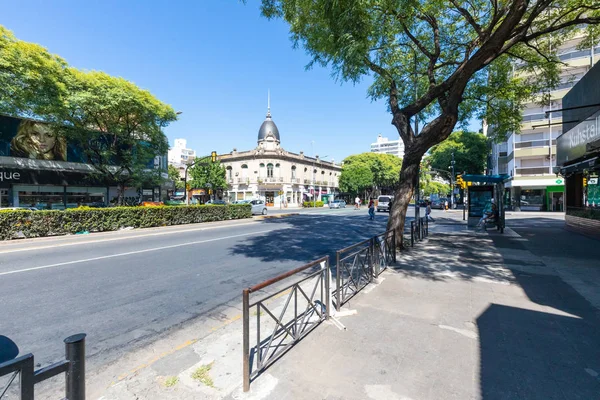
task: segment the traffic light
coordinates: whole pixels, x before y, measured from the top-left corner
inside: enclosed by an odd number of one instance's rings
[[[462,178],[462,175],[458,174],[456,178],[456,186],[457,186],[462,189],[464,189],[466,186],[465,182]]]
[[[583,177],[583,186],[586,187],[587,185],[587,178],[585,177]]]

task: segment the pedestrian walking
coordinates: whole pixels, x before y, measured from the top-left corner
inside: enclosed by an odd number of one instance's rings
[[[374,220],[375,218],[375,204],[373,199],[371,197],[370,200],[368,204],[368,208],[369,218],[370,220]]]
[[[431,202],[429,201],[427,202],[426,213],[426,220],[434,222],[435,221],[431,216],[431,210],[432,212],[431,206]]]
[[[358,196],[355,199],[355,208],[356,210],[360,208],[360,200]]]
[[[448,202],[449,201],[445,200],[444,205],[445,211],[449,210],[448,209]]]

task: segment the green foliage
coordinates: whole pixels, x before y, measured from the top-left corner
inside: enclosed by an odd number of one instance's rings
[[[390,188],[395,186],[398,181],[402,160],[394,155],[377,153],[363,153],[355,155],[351,155],[344,160],[340,177],[340,191],[356,194],[361,194],[366,191],[371,192],[376,188]]]
[[[451,193],[450,185],[435,181],[431,180],[421,181],[421,189],[423,192],[424,196],[430,196],[434,194],[438,194],[444,196],[444,197]]]
[[[324,202],[322,201],[314,201],[316,202],[310,201],[304,201],[303,203],[303,207],[307,208],[316,207],[322,207],[324,206]]]
[[[126,227],[145,228],[247,218],[251,218],[251,208],[248,204],[216,206],[209,205],[189,206],[124,207],[104,208],[99,209],[85,208],[69,209],[62,211],[57,210],[39,211],[17,210],[0,210],[0,239],[5,240],[20,237],[28,238],[72,234],[85,231],[92,232],[114,231]]]
[[[181,180],[181,177],[178,168],[172,165],[168,165],[168,173],[169,179],[175,183],[175,187],[178,189],[182,189],[185,187],[185,183]]]
[[[170,122],[176,120],[176,114],[172,107],[161,102],[146,90],[141,89],[127,80],[96,71],[83,72],[69,67],[69,77],[65,101],[57,110],[58,120],[67,124],[56,127],[63,130],[68,139],[77,143],[84,151],[88,161],[103,175],[124,185],[134,186],[150,180],[160,181],[160,171],[148,167],[149,162],[157,155],[167,154],[168,142],[163,130]]]
[[[209,160],[207,162],[199,163],[191,167],[188,172],[189,176],[190,186],[194,188],[200,188],[205,189],[210,188],[214,190],[219,189],[227,189],[226,171],[225,169],[218,160],[214,163]]]
[[[21,41],[15,38],[12,32],[0,25],[0,112],[5,114],[27,116],[46,115],[54,110],[57,104],[61,102],[66,86],[65,77],[67,65],[63,59],[50,53],[44,48],[36,44]]]
[[[0,112],[18,116],[29,116],[54,124],[57,132],[71,142],[83,149],[88,162],[95,167],[97,173],[111,181],[119,182],[121,186],[138,186],[142,183],[157,184],[162,181],[161,171],[147,167],[155,156],[167,154],[168,143],[162,129],[177,118],[172,107],[161,102],[149,92],[122,78],[114,77],[100,71],[81,71],[71,67],[59,57],[51,54],[38,45],[17,40],[11,32],[0,26]]]
[[[451,165],[452,153],[454,153],[455,167],[455,172],[458,174],[465,172],[469,174],[483,174],[485,167],[489,150],[487,138],[483,134],[463,131],[458,131],[451,134],[448,139],[440,144],[435,146],[430,151],[430,155],[426,158],[430,166],[436,169],[450,172],[449,166]],[[448,178],[444,174],[443,178]]]
[[[209,363],[211,364],[203,365],[198,368],[191,374],[191,378],[199,381],[205,385],[209,387],[214,387],[214,383],[212,379],[209,374],[213,366],[214,362]]]

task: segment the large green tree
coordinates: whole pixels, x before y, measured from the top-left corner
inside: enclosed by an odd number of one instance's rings
[[[139,186],[144,183],[157,183],[161,181],[161,170],[153,168],[153,159],[168,152],[168,141],[163,130],[170,122],[176,120],[177,116],[172,107],[160,101],[147,91],[124,79],[96,71],[85,72],[70,68],[65,100],[57,112],[57,128],[64,130],[68,140],[75,143],[84,151],[87,161],[95,167],[96,171],[110,181],[116,181],[121,188],[119,202],[122,203],[124,188],[128,186]]]
[[[483,173],[486,165],[487,157],[489,153],[488,140],[483,134],[464,131],[458,131],[452,133],[445,141],[437,145],[433,146],[427,159],[428,163],[432,168],[449,172],[453,153],[455,162],[455,171],[457,174],[465,172],[471,174],[479,174]],[[442,177],[447,178],[447,176]]]
[[[7,114],[32,117],[45,116],[52,112],[61,101],[65,91],[65,83],[67,64],[63,59],[50,53],[46,49],[39,45],[18,40],[11,32],[0,25],[0,112]]]
[[[228,186],[226,178],[226,171],[218,159],[216,162],[206,161],[208,162],[199,163],[189,168],[190,183],[189,183],[191,188],[213,189],[213,191],[226,189]]]
[[[401,242],[407,208],[414,191],[418,167],[423,156],[430,148],[446,139],[459,123],[464,123],[473,117],[486,117],[496,134],[519,129],[520,111],[525,101],[533,99],[544,102],[548,97],[535,94],[558,84],[559,60],[555,51],[561,43],[572,38],[577,31],[587,35],[583,45],[590,45],[592,37],[599,38],[600,4],[594,0],[277,0],[262,0],[262,14],[269,18],[281,18],[289,24],[294,46],[303,46],[312,58],[310,65],[330,66],[336,78],[345,81],[357,82],[369,75],[373,82],[369,92],[372,98],[385,100],[392,115],[391,121],[405,145],[405,152],[388,228],[397,230],[397,237]],[[411,125],[415,118],[427,122],[417,134]]]
[[[398,183],[399,173],[402,164],[402,160],[394,155],[377,153],[360,153],[362,154],[352,155],[344,159],[339,183],[341,191],[368,197],[373,195],[375,191],[388,190],[393,190]]]

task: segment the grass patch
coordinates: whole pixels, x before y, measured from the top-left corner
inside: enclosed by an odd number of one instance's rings
[[[196,380],[200,381],[202,383],[206,386],[210,387],[214,387],[214,383],[212,379],[209,374],[210,370],[211,370],[214,363],[214,362],[209,363],[211,364],[203,365],[198,368],[192,373],[191,377]]]
[[[170,376],[172,377],[168,377],[165,381],[165,386],[168,387],[172,387],[176,385],[178,383],[179,379],[177,376]]]
[[[255,310],[252,314],[252,316],[256,316],[260,314],[260,316],[262,316],[266,314],[261,310],[259,311]]]

